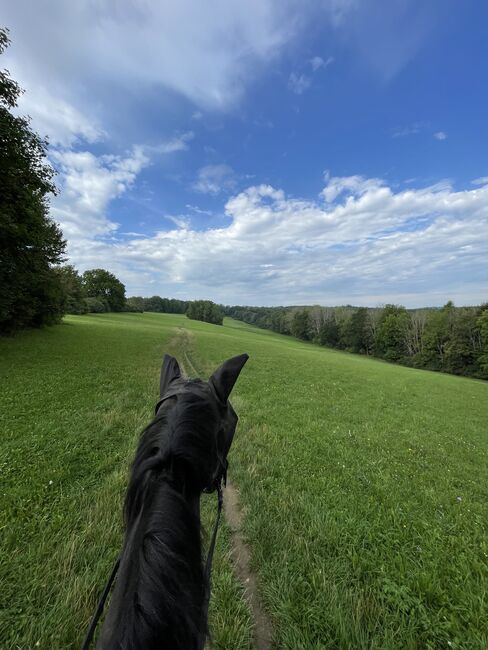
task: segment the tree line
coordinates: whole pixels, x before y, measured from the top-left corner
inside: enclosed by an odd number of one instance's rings
[[[233,306],[224,308],[226,315],[256,326],[333,348],[373,356],[404,365],[485,379],[488,379],[488,303],[475,307],[455,307],[451,301],[441,308],[409,310],[400,305],[389,304],[379,308],[371,308],[346,306],[342,307],[251,307]]]
[[[129,297],[126,302],[125,311],[166,313],[185,314],[189,318],[193,320],[198,320],[215,324],[222,325],[224,314],[221,307],[213,302],[208,300],[201,300],[189,301],[167,298],[162,298],[159,296],[153,296],[148,298],[138,296],[134,297]]]
[[[220,306],[208,300],[197,300],[189,303],[186,313],[187,317],[193,320],[198,320],[214,324],[221,325],[223,324],[224,313]]]
[[[168,298],[163,298],[156,295],[148,298],[144,297],[134,296],[128,298],[126,302],[126,311],[139,312],[173,313],[184,314],[188,308],[189,302],[184,300]]]

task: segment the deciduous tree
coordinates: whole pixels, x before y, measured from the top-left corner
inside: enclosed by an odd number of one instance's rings
[[[54,267],[62,261],[66,245],[59,227],[50,219],[48,198],[57,192],[53,181],[54,171],[47,161],[47,141],[32,131],[28,118],[16,116],[12,112],[22,91],[6,70],[0,70],[0,239],[2,243],[0,253],[0,333],[9,333],[24,327],[38,327],[56,322],[61,318],[63,311],[63,294],[59,276]],[[0,55],[9,44],[7,30],[0,29]]]
[[[83,287],[87,297],[98,298],[106,301],[110,311],[118,312],[123,311],[125,304],[125,286],[115,275],[104,269],[92,269],[84,272],[82,277],[83,281]]]

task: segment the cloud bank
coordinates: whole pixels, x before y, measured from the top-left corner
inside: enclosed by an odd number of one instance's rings
[[[174,221],[178,227],[127,240],[106,216],[108,202],[131,186],[137,174],[148,162],[144,152],[136,148],[128,157],[96,160],[85,154],[69,154],[61,161],[65,166],[65,198],[60,198],[54,211],[69,239],[69,254],[80,269],[103,265],[116,272],[127,285],[129,293],[154,294],[192,298],[206,297],[228,304],[377,304],[383,302],[401,302],[410,306],[440,304],[450,298],[466,303],[478,303],[488,298],[488,182],[470,190],[455,191],[447,182],[424,188],[395,191],[380,179],[357,176],[335,177],[326,174],[326,184],[316,201],[288,197],[283,190],[266,185],[252,186],[232,197],[225,205],[226,225],[201,231],[191,227],[192,213]]]

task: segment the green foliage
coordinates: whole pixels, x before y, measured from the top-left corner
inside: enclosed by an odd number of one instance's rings
[[[144,312],[144,298],[140,297],[129,297],[126,301],[124,311],[142,313]]]
[[[375,350],[376,354],[390,361],[400,361],[406,354],[406,333],[408,325],[408,315],[404,307],[390,304],[384,307],[381,318],[379,322],[379,328],[375,343]]]
[[[58,322],[62,316],[64,300],[59,276],[54,267],[62,261],[66,245],[59,228],[48,216],[48,196],[57,192],[53,181],[54,171],[47,161],[47,142],[30,129],[29,119],[16,116],[11,112],[16,106],[21,90],[16,82],[11,79],[8,72],[0,70],[0,240],[2,244],[0,255],[0,334],[12,333],[21,328],[41,326]],[[9,44],[7,30],[0,30],[0,55]]]
[[[291,334],[296,337],[303,340],[310,340],[310,319],[308,310],[304,309],[305,310],[297,310],[293,315],[291,325]]]
[[[143,302],[143,311],[163,313],[177,313],[184,314],[186,311],[189,303],[186,301],[175,299],[162,298],[159,296],[153,296],[149,298],[142,298]]]
[[[86,312],[95,313],[105,313],[111,311],[108,303],[105,298],[98,297],[94,297],[90,296],[84,298],[84,304]]]
[[[61,288],[64,299],[63,308],[63,313],[74,314],[82,314],[87,312],[87,306],[85,300],[85,295],[82,282],[82,278],[73,265],[65,265],[55,269],[61,284]]]
[[[481,337],[480,331],[477,322],[477,310],[474,308],[460,308],[453,311],[451,328],[448,341],[445,347],[444,369],[449,372],[455,374],[463,374],[468,370],[469,374],[476,374],[476,360],[482,348]]]
[[[105,302],[108,306],[108,310],[116,312],[123,311],[125,304],[125,286],[111,273],[103,269],[92,269],[84,272],[82,277],[83,287],[86,296],[90,298],[97,298]]]
[[[481,342],[481,353],[477,360],[483,377],[488,379],[488,304],[482,306],[480,315],[477,320],[477,325],[479,329]]]
[[[226,314],[238,320],[280,333],[288,334],[326,346],[364,354],[372,354],[386,360],[416,367],[488,379],[488,331],[487,320],[488,306],[457,308],[449,301],[442,309],[421,309],[407,311],[403,306],[387,305],[383,308],[325,307],[247,307],[235,306],[223,308]]]
[[[352,313],[351,317],[346,321],[345,334],[345,339],[346,347],[352,351],[358,353],[369,353],[373,346],[373,342],[369,328],[368,311],[366,308],[362,307]]]
[[[422,356],[425,365],[429,368],[439,370],[444,368],[446,349],[450,339],[452,331],[453,319],[453,307],[452,302],[448,302],[442,309],[429,312],[427,319],[423,337]]]
[[[332,313],[324,320],[321,326],[319,334],[319,343],[326,346],[331,347],[339,347],[339,340],[340,336],[339,327],[334,313]]]
[[[211,301],[205,300],[198,300],[189,302],[186,312],[186,315],[189,319],[201,321],[219,325],[222,325],[224,316],[223,312],[219,306]]]

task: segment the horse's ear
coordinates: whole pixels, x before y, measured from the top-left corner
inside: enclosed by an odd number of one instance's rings
[[[160,396],[163,397],[172,381],[180,377],[181,373],[177,360],[173,357],[165,353],[161,370],[160,381]]]
[[[213,386],[220,401],[225,404],[235,384],[242,369],[249,357],[246,353],[229,359],[213,373],[208,382]]]

